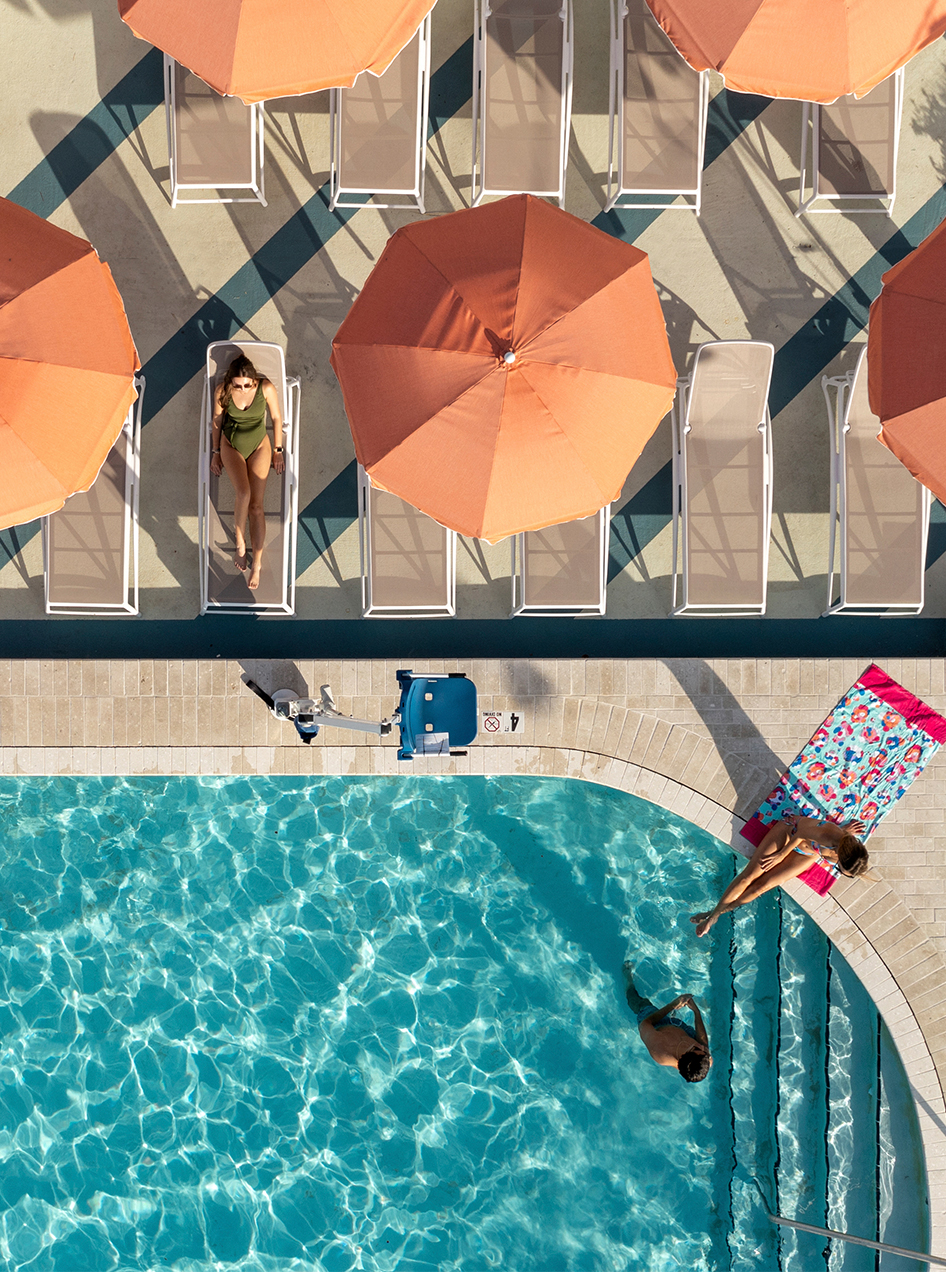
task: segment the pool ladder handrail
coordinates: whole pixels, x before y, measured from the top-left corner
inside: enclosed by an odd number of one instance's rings
[[[770,1222],[778,1226],[784,1226],[812,1234],[836,1239],[913,1259],[921,1263],[946,1267],[946,1258],[930,1254],[926,1254],[870,1239],[855,1236],[831,1229],[808,1224],[771,1213],[767,1200],[758,1180],[754,1178],[754,1182],[765,1207]]]

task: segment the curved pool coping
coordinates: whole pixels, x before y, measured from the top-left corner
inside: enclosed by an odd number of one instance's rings
[[[369,734],[339,734],[304,748],[240,686],[240,663],[75,663],[0,663],[0,773],[14,775],[396,774],[404,772],[391,738],[382,746]],[[722,754],[721,742],[664,717],[669,713],[620,705],[613,694],[548,692],[500,693],[503,667],[483,662],[473,666],[482,708],[528,713],[527,733],[480,737],[466,755],[449,760],[415,760],[412,772],[557,776],[595,782],[640,796],[696,824],[740,852],[746,845],[738,831],[773,784],[772,776],[743,757]],[[929,1192],[931,1253],[946,1254],[946,961],[895,887],[874,870],[868,881],[840,881],[822,898],[794,880],[786,890],[837,946],[871,995],[897,1046],[913,1092],[925,1156]],[[336,697],[343,712],[377,718],[389,709],[395,662],[357,664],[364,688],[359,695],[349,673],[354,664],[295,664],[310,669],[306,683],[349,683]],[[457,670],[456,664],[435,664],[428,671]],[[482,686],[492,680],[494,694],[483,695]]]

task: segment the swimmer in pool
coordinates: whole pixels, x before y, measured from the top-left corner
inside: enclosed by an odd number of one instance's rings
[[[639,1033],[651,1057],[658,1065],[676,1068],[686,1082],[699,1082],[705,1078],[712,1064],[707,1033],[700,1011],[691,995],[683,993],[662,1008],[658,1008],[648,999],[641,996],[635,988],[631,962],[625,962],[623,968],[626,984],[626,996],[628,1004],[637,1017]],[[694,1026],[673,1014],[681,1008],[688,1008],[693,1012]]]
[[[816,861],[833,872],[850,877],[862,876],[870,866],[866,846],[856,837],[866,826],[858,819],[844,825],[786,812],[779,821],[772,824],[745,868],[726,889],[712,910],[690,916],[699,937],[705,935],[721,915],[732,911],[804,871]]]
[[[283,425],[278,393],[274,385],[259,374],[249,359],[241,354],[233,360],[215,392],[211,465],[211,473],[218,476],[226,469],[235,490],[234,527],[236,546],[235,564],[242,572],[248,570],[245,529],[248,518],[252,553],[252,566],[248,581],[249,590],[256,590],[259,586],[265,537],[264,490],[271,466],[279,475],[284,472]],[[267,407],[273,423],[274,443],[270,445],[265,419]]]

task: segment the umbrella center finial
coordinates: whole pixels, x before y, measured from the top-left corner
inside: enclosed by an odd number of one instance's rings
[[[512,350],[507,350],[502,356],[503,363],[508,367],[512,366],[516,360],[516,353]]]

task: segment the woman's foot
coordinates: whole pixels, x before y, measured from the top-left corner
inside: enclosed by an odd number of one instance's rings
[[[696,925],[696,935],[700,937],[704,936],[711,928],[717,919],[713,911],[708,912],[702,912],[691,916],[690,921]]]
[[[247,585],[250,590],[257,590],[259,586],[262,564],[262,554],[258,552],[254,552],[251,572]]]
[[[245,539],[243,533],[239,530],[235,530],[236,552],[234,563],[241,572],[245,572],[247,568],[247,557]]]

